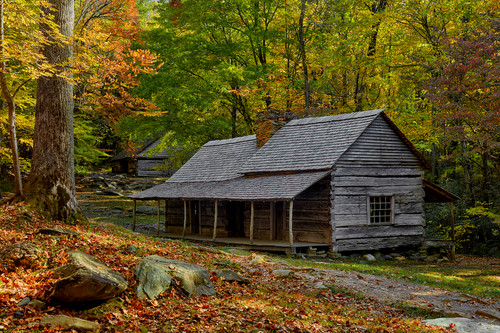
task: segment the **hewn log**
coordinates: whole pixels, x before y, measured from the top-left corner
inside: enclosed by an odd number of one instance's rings
[[[215,200],[214,213],[214,221],[213,238],[212,238],[215,242],[217,231],[217,226],[218,208],[218,200]]]

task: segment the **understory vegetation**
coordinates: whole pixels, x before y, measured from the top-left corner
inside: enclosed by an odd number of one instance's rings
[[[64,314],[98,322],[112,332],[141,332],[164,331],[201,332],[273,331],[344,332],[432,332],[438,330],[434,327],[426,326],[419,322],[424,311],[418,313],[404,307],[391,307],[373,299],[357,297],[334,288],[324,289],[317,293],[309,293],[310,288],[304,280],[294,275],[290,277],[277,277],[270,272],[281,265],[278,259],[264,264],[251,264],[252,256],[243,256],[225,253],[221,251],[207,251],[206,248],[179,241],[164,240],[143,235],[133,234],[128,230],[111,224],[94,222],[69,226],[55,221],[46,221],[25,211],[20,206],[0,207],[0,240],[3,244],[28,241],[45,250],[44,259],[39,266],[28,269],[21,266],[11,273],[1,266],[0,295],[0,327],[7,332],[49,330],[39,325],[40,317],[46,314]],[[51,284],[55,281],[52,277],[52,270],[66,262],[69,250],[80,250],[92,255],[127,279],[130,287],[117,298],[90,308],[80,307],[72,308],[51,304],[44,310],[26,306],[22,316],[14,314],[19,310],[18,302],[25,297],[46,301]],[[211,297],[186,298],[174,288],[155,300],[137,299],[135,292],[137,283],[133,275],[135,266],[141,258],[153,254],[193,263],[202,263],[207,269],[228,268],[251,279],[249,284],[228,283],[212,275],[211,279],[218,295]],[[36,229],[49,226],[69,228],[80,235],[76,238],[70,238],[38,234]],[[126,250],[132,244],[138,249],[135,254]]]

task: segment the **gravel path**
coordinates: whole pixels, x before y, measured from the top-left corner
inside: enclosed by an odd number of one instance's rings
[[[473,318],[480,318],[494,324],[500,324],[500,301],[498,300],[481,297],[440,289],[434,288],[424,285],[388,278],[384,276],[377,276],[354,272],[326,269],[306,268],[301,272],[297,272],[298,275],[303,275],[305,279],[312,275],[325,281],[331,281],[336,285],[351,290],[355,292],[359,292],[373,299],[389,303],[404,302],[410,305],[429,308],[432,311],[450,316]]]

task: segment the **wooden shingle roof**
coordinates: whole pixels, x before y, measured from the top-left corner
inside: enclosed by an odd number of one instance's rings
[[[255,135],[231,139],[208,142],[182,167],[169,179],[164,183],[142,192],[129,196],[133,199],[165,199],[174,198],[197,199],[258,200],[289,200],[294,198],[316,182],[328,175],[337,161],[378,116],[388,119],[381,109],[340,115],[292,120],[282,128],[261,148],[257,148]],[[398,129],[396,132],[420,160],[425,160]],[[390,127],[396,126],[389,122]]]
[[[239,172],[241,165],[257,151],[256,140],[255,134],[247,136],[230,139],[211,141],[207,143],[187,162],[167,181],[170,182],[201,182],[222,181],[236,178],[242,176]]]
[[[241,177],[229,180],[222,181],[202,182],[172,182],[168,181],[144,191],[131,195],[130,198],[139,200],[172,199],[176,198],[201,200],[206,199],[237,200],[247,201],[258,200],[291,200],[315,183],[329,174],[328,170],[327,172],[302,173],[256,177]]]
[[[349,148],[370,124],[383,110],[375,110],[330,116],[292,120],[277,132],[259,151],[254,154],[242,168],[241,172],[248,174],[275,172],[325,170],[331,169],[340,156]]]

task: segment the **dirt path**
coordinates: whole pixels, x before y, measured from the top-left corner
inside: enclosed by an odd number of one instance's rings
[[[327,269],[305,268],[307,269],[293,267],[297,275],[301,276],[306,279],[311,279],[312,275],[318,281],[323,281],[337,285],[355,292],[359,292],[373,299],[389,303],[402,302],[412,305],[428,308],[435,312],[455,316],[470,318],[482,318],[491,323],[500,324],[500,301],[492,299],[464,294],[399,280],[392,279],[382,276],[377,276],[354,272]]]

